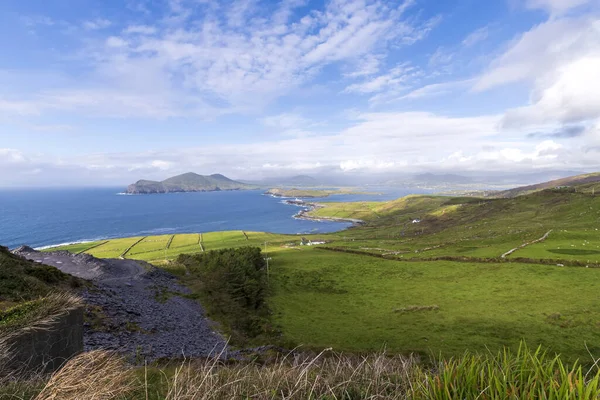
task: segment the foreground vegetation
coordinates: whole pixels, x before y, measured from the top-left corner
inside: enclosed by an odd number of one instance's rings
[[[8,384],[0,389],[0,394],[8,398],[49,400],[54,399],[72,400],[79,399],[146,399],[187,400],[248,398],[257,399],[440,399],[537,399],[586,400],[600,397],[600,376],[597,368],[587,370],[578,365],[567,366],[557,357],[551,357],[539,349],[533,351],[522,345],[516,352],[505,351],[477,355],[467,354],[460,357],[434,363],[433,368],[425,368],[415,358],[389,357],[382,353],[362,357],[337,354],[326,351],[314,356],[292,354],[263,363],[243,362],[226,365],[216,360],[194,361],[171,367],[151,367],[134,370],[113,354],[98,351],[86,353],[72,360],[61,370],[49,379]]]

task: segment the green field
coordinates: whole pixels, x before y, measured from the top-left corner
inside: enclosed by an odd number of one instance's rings
[[[91,242],[77,243],[60,247],[61,250],[65,250],[74,253],[78,253],[85,252],[104,243],[108,241],[94,241],[96,242]],[[41,251],[51,251],[55,250],[55,248],[48,248]]]
[[[131,246],[143,239],[142,237],[131,237],[133,238],[114,239],[110,240],[105,243],[91,249],[85,252],[90,254],[96,257],[103,258],[116,258],[121,256]]]
[[[264,250],[266,245],[267,251],[280,251],[282,247],[289,243],[299,244],[300,237],[296,235],[284,235],[261,232],[227,231],[204,233],[164,235],[116,239],[62,246],[47,249],[43,251],[65,250],[75,253],[85,252],[100,258],[116,258],[120,257],[160,263],[174,259],[181,254],[191,254],[206,251],[232,247],[257,246]]]
[[[170,246],[170,249],[175,249],[187,247],[198,247],[200,242],[200,234],[177,234],[173,239]]]
[[[332,347],[339,350],[359,352],[386,349],[390,352],[457,355],[467,350],[485,351],[506,345],[515,348],[523,338],[532,346],[543,345],[571,360],[578,358],[589,360],[586,344],[595,356],[600,356],[597,338],[600,333],[600,302],[597,295],[600,288],[600,198],[588,192],[543,191],[511,199],[454,198],[438,196],[411,196],[387,202],[328,203],[313,212],[315,217],[355,218],[365,220],[365,225],[332,234],[304,235],[309,240],[326,242],[323,249],[300,245],[301,236],[237,231],[169,235],[111,240],[106,243],[85,244],[93,247],[87,252],[100,257],[117,257],[134,244],[124,257],[146,260],[161,265],[180,254],[244,246],[258,246],[270,253],[273,323],[281,329],[281,342],[289,346],[302,344],[312,348]],[[520,249],[505,259],[499,257],[510,250],[540,238],[552,229],[546,240]],[[86,250],[80,245],[64,248],[73,251]]]
[[[273,258],[273,279],[276,284],[275,294],[272,298],[272,308],[276,311],[275,320],[289,343],[318,348],[332,347],[347,351],[376,351],[386,349],[391,352],[411,352],[456,355],[468,350],[477,351],[495,350],[504,345],[515,348],[524,337],[531,344],[542,344],[555,351],[565,354],[571,361],[575,358],[587,358],[586,344],[595,355],[600,354],[600,346],[597,341],[600,330],[600,312],[597,294],[600,289],[600,269],[566,268],[551,266],[516,264],[483,264],[448,262],[408,263],[313,249],[304,249],[296,252],[277,253]]]
[[[596,263],[600,262],[600,231],[596,228],[587,230],[561,230],[553,231],[544,242],[533,244],[514,253],[513,257],[522,257],[576,260],[580,260],[592,263]]]

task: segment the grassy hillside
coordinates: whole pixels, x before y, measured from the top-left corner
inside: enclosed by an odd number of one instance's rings
[[[425,258],[439,256],[484,257],[491,258],[498,257],[516,247],[539,238],[549,231],[553,230],[545,244],[550,245],[554,237],[559,231],[582,231],[584,236],[593,242],[595,229],[600,228],[598,221],[600,214],[600,197],[581,192],[543,191],[510,199],[484,199],[425,196],[412,196],[391,202],[377,203],[333,203],[315,211],[316,216],[351,216],[366,220],[368,225],[332,235],[333,241],[330,245],[379,254],[386,254],[397,252],[396,256]],[[574,241],[567,244],[574,250],[590,250],[590,245],[584,245],[583,241]],[[557,259],[566,258],[557,253],[549,252],[540,258]],[[515,251],[511,256],[527,257],[529,248]],[[587,260],[582,257],[569,258]]]
[[[53,291],[64,289],[68,288],[70,284],[77,284],[76,280],[52,267],[25,260],[12,254],[5,247],[0,247],[0,311],[22,301],[32,300],[44,296]]]
[[[586,174],[569,177],[542,183],[538,184],[521,187],[504,191],[493,194],[492,196],[498,198],[509,198],[528,194],[547,189],[566,188],[570,188],[585,185],[596,184],[600,184],[600,173],[589,173],[591,174]]]

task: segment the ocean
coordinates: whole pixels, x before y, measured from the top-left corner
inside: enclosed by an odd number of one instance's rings
[[[351,224],[342,222],[320,222],[292,218],[299,211],[298,207],[285,204],[281,199],[263,195],[263,190],[160,194],[152,195],[127,195],[119,194],[122,188],[82,188],[76,189],[0,189],[0,245],[12,248],[22,245],[28,245],[36,248],[54,245],[121,237],[183,233],[196,233],[229,230],[265,231],[275,233],[297,234],[334,232],[347,228]],[[413,190],[397,189],[374,189],[382,194],[374,195],[336,195],[323,199],[310,199],[316,201],[379,201],[393,199],[416,192]]]

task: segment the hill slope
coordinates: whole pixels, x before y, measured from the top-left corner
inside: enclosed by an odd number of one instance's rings
[[[493,194],[492,197],[499,198],[510,198],[548,189],[561,188],[568,187],[568,188],[577,186],[593,184],[594,183],[600,183],[600,173],[592,173],[588,174],[585,174],[554,180],[547,182],[531,185],[520,187],[499,192]]]
[[[232,180],[220,174],[216,174],[205,176],[190,172],[169,178],[160,182],[156,181],[142,180],[128,186],[127,193],[132,194],[149,194],[160,193],[183,192],[198,192],[209,191],[254,189],[254,186]]]
[[[71,281],[69,275],[65,274],[53,267],[29,261],[11,253],[8,249],[0,246],[0,311],[6,306],[19,301],[34,299],[54,291],[67,288]]]

